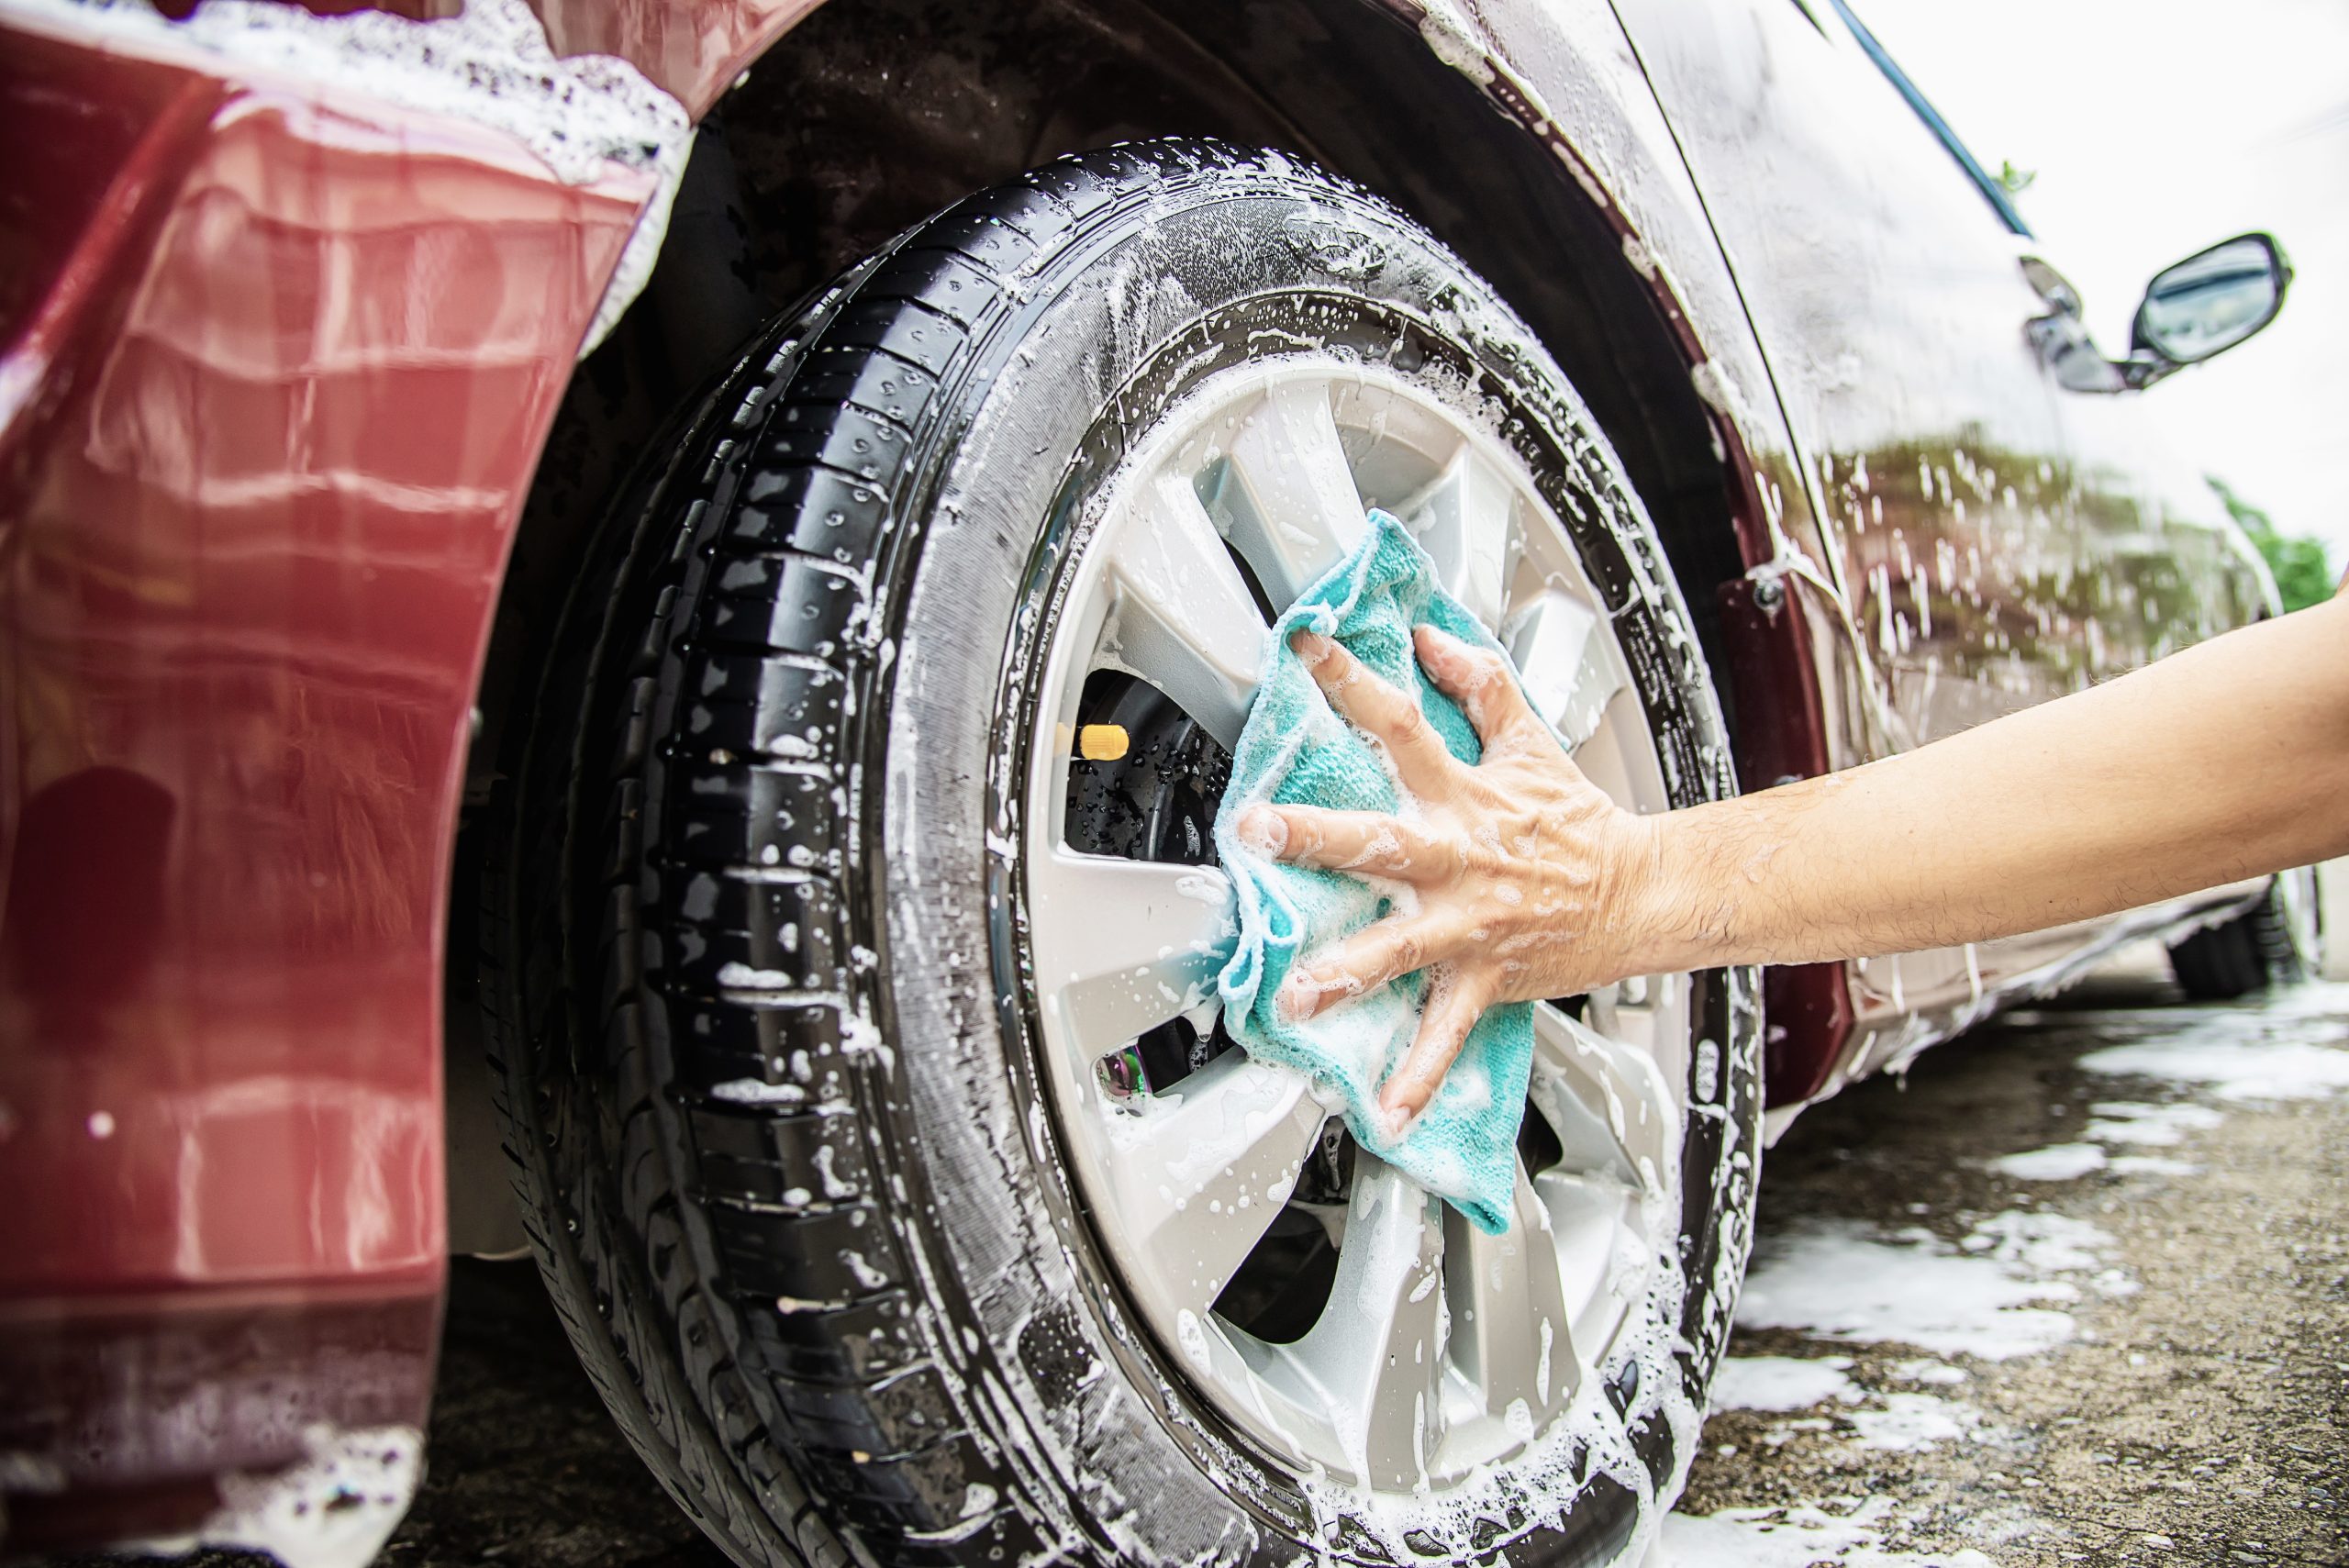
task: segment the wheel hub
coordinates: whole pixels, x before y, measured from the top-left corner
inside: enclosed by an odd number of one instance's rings
[[[1628,807],[1663,810],[1670,797],[1639,694],[1577,549],[1512,449],[1482,421],[1400,375],[1308,353],[1214,374],[1143,433],[1088,516],[1047,637],[1037,744],[1025,790],[1022,927],[1036,995],[1044,1093],[1102,1254],[1171,1368],[1277,1462],[1383,1490],[1441,1489],[1529,1444],[1594,1373],[1678,1229],[1672,1195],[1691,1043],[1687,977],[1641,977],[1536,1013],[1536,1054],[1509,1232],[1488,1238],[1353,1140],[1300,1074],[1251,1060],[1221,1025],[1214,984],[1233,941],[1231,892],[1208,833],[1276,614],[1344,554],[1375,504],[1405,519],[1436,562],[1445,586],[1510,648],[1533,702],[1594,782]]]

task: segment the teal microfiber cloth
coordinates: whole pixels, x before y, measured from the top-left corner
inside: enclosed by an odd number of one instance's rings
[[[1431,1104],[1397,1141],[1386,1134],[1375,1102],[1377,1087],[1407,1054],[1419,1023],[1426,976],[1408,974],[1299,1023],[1278,1017],[1274,997],[1293,963],[1392,911],[1392,898],[1376,884],[1342,873],[1279,864],[1239,840],[1236,818],[1248,806],[1266,802],[1397,814],[1406,806],[1400,787],[1375,746],[1336,714],[1287,640],[1300,627],[1335,639],[1380,678],[1413,694],[1453,755],[1474,764],[1482,749],[1468,718],[1419,672],[1411,628],[1422,622],[1477,646],[1497,646],[1479,623],[1437,585],[1432,562],[1394,517],[1374,508],[1363,541],[1279,618],[1261,684],[1235,750],[1231,778],[1215,825],[1216,844],[1238,894],[1239,946],[1219,979],[1228,1029],[1252,1057],[1295,1067],[1341,1094],[1346,1122],[1361,1145],[1452,1204],[1487,1234],[1505,1232],[1512,1211],[1516,1138],[1523,1113],[1532,1050],[1531,1004],[1505,1005],[1486,1011]]]

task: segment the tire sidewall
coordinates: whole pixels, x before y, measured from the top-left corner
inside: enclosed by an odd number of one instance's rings
[[[885,1153],[922,1213],[902,1240],[941,1321],[934,1347],[966,1388],[964,1404],[1065,1540],[1092,1540],[1124,1559],[1289,1558],[1301,1540],[1343,1549],[1344,1527],[1219,1421],[1129,1312],[1087,1231],[1041,1088],[1019,922],[1021,801],[1056,585],[1093,523],[1091,506],[1122,455],[1122,430],[1140,428],[1234,353],[1278,356],[1277,335],[1233,343],[1233,324],[1282,312],[1409,376],[1413,340],[1457,354],[1492,426],[1528,453],[1607,598],[1680,806],[1733,791],[1720,718],[1688,618],[1620,468],[1553,362],[1472,275],[1414,228],[1374,202],[1269,156],[1259,165],[1170,177],[1063,243],[985,335],[966,368],[961,413],[931,438],[924,523],[895,563],[885,688],[856,789],[880,820],[878,993],[902,1093]],[[1750,970],[1698,976],[1691,1006],[1701,1039],[1717,1046],[1685,1142],[1675,1357],[1629,1390],[1631,1440],[1645,1476],[1594,1484],[1568,1518],[1501,1519],[1479,1550],[1524,1537],[1520,1560],[1550,1561],[1631,1533],[1642,1499],[1676,1487],[1692,1455],[1695,1413],[1725,1338],[1747,1247],[1755,1161],[1760,1019]]]

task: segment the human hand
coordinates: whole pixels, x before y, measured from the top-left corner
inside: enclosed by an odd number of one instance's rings
[[[1430,971],[1420,1025],[1408,1054],[1379,1091],[1380,1110],[1397,1129],[1426,1108],[1482,1012],[1500,1003],[1577,995],[1632,972],[1631,920],[1620,918],[1621,890],[1655,852],[1650,822],[1618,806],[1581,773],[1532,709],[1500,656],[1420,625],[1414,633],[1419,662],[1436,687],[1459,704],[1483,742],[1483,759],[1474,767],[1454,759],[1413,697],[1377,677],[1331,639],[1299,631],[1291,642],[1339,713],[1381,744],[1419,812],[1409,818],[1307,806],[1258,805],[1241,814],[1239,837],[1276,860],[1402,884],[1417,892],[1417,907],[1376,922],[1291,969],[1275,1002],[1288,1018],[1302,1020],[1408,973]]]

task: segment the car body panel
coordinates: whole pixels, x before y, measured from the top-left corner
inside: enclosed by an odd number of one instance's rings
[[[0,1436],[17,1542],[71,1539],[90,1511],[158,1533],[200,1521],[218,1473],[291,1463],[310,1428],[421,1428],[445,1252],[440,1031],[450,868],[473,708],[509,548],[557,403],[636,239],[656,238],[669,187],[645,164],[556,169],[489,106],[458,95],[429,114],[231,51],[161,46],[114,14],[20,0],[0,5],[0,106],[14,144],[73,147],[0,213],[11,265],[0,304],[0,1186],[41,1196],[0,1215]],[[2125,404],[2057,394],[2023,335],[2045,304],[2020,270],[2030,244],[2005,231],[1895,95],[1792,0],[1727,0],[1701,16],[1653,0],[1363,0],[1362,25],[1416,28],[1431,71],[1464,75],[1613,228],[1713,417],[1742,573],[1717,595],[1748,788],[1885,755],[2256,614],[2260,581],[2236,537],[2149,459]],[[2225,906],[2216,896],[2011,944],[1771,973],[1769,1084],[1777,1116],[1860,1071],[1895,1064],[2009,995],[2053,984],[2114,940]],[[699,117],[818,0],[532,0],[554,55],[617,54]],[[1980,347],[1957,374],[1909,349],[1953,339]],[[1967,552],[2015,575],[1972,597]],[[1849,216],[1826,234],[1799,221],[1811,206]]]
[[[783,33],[822,4],[824,0],[529,0],[558,56],[601,54],[623,58],[685,106],[690,117],[698,121],[734,79],[764,53]]]
[[[1621,0],[1618,6],[1701,189],[1765,350],[1842,585],[1841,667],[1821,686],[1848,703],[1829,759],[1840,767],[1912,747],[2116,673],[2258,613],[2257,569],[2229,547],[2210,491],[2150,451],[2141,407],[2062,387],[2026,328],[2055,308],[2023,265],[2040,249],[1876,63],[1831,0],[1721,0],[1703,7]],[[2121,927],[2097,922],[2023,938],[1853,962],[1851,1038],[1773,1074],[1772,1101],[1781,1111],[1861,1073],[1901,1062],[2001,1002],[2065,974]],[[1920,345],[1967,343],[1970,352],[1944,357]],[[2154,925],[2207,899],[2152,914]]]
[[[2041,597],[2072,567],[2073,542],[2058,477],[2067,462],[2053,379],[2022,328],[2044,305],[2020,267],[2026,241],[2014,232],[1832,14],[1784,0],[1733,0],[1694,10],[1649,0],[1622,0],[1621,11],[1701,186],[1719,193],[1710,212],[1771,357],[1774,386],[1794,430],[1837,569],[1844,716],[1829,764],[1839,768],[1906,749],[2050,695],[2037,634]],[[1974,1003],[1997,984],[1976,951],[1958,949],[1858,961],[1849,965],[1853,1034],[1831,1052],[1811,1040],[1800,1072],[1786,1060],[1769,1087],[1777,1106],[1826,1093],[1887,1037],[1917,1046],[1916,1007],[1960,990]],[[1944,340],[1974,345],[1960,365],[1917,348]]]
[[[51,261],[1,361],[0,867],[7,893],[0,953],[0,1188],[18,1196],[0,1215],[0,1444],[39,1485],[9,1504],[19,1542],[78,1492],[145,1519],[125,1488],[200,1507],[216,1470],[279,1466],[302,1454],[305,1428],[422,1427],[445,1256],[440,1039],[449,856],[472,703],[503,562],[551,413],[651,182],[624,168],[565,183],[500,130],[318,88],[222,59],[149,57],[61,28],[11,26],[0,72],[14,147],[68,141],[77,126],[122,124],[112,170],[90,168],[96,206],[17,203],[9,239]]]

